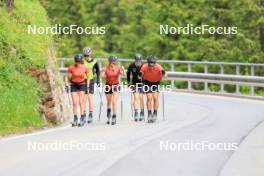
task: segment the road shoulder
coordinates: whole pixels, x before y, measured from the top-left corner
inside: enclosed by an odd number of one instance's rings
[[[257,126],[244,140],[239,147],[239,148],[231,157],[222,170],[220,174],[220,176],[246,176],[250,175],[259,176],[263,176],[264,174],[264,142],[263,138],[264,130],[264,122],[263,122]]]

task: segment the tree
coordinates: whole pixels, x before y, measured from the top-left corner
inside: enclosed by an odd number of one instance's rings
[[[13,8],[14,4],[14,0],[6,0],[6,6],[9,12],[11,12]]]
[[[59,36],[58,45],[61,56],[69,56],[81,51],[81,48],[88,45],[94,48],[99,57],[104,57],[111,53],[116,53],[121,57],[130,57],[136,53],[140,53],[144,55],[155,54],[161,59],[196,60],[221,61],[254,62],[263,62],[264,35],[263,28],[264,21],[263,14],[264,9],[263,4],[263,0],[243,0],[239,1],[219,0],[195,0],[191,1],[181,0],[177,1],[171,0],[164,1],[152,0],[91,0],[87,1],[83,0],[78,1],[70,0],[64,1],[62,6],[61,1],[55,0],[48,1],[42,0],[48,11],[49,16],[53,19],[53,22],[65,25],[72,24],[78,24],[82,26],[105,26],[107,31],[105,35],[77,35]],[[159,35],[159,24],[167,24],[170,26],[183,27],[190,23],[194,26],[199,26],[206,24],[216,27],[238,27],[238,34],[234,35],[187,35],[177,34]]]

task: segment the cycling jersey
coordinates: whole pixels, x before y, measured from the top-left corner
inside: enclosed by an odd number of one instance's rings
[[[96,73],[97,79],[96,83],[97,82],[99,82],[99,78],[100,72],[99,66],[96,60],[92,59],[91,61],[84,60],[84,66],[89,68],[89,77],[90,79],[94,79]]]
[[[141,69],[141,72],[143,76],[143,79],[149,82],[158,82],[162,80],[163,70],[161,66],[162,65],[157,64],[153,67],[149,67],[148,64],[144,64]]]
[[[110,85],[114,85],[119,84],[119,76],[122,71],[122,70],[121,66],[115,66],[113,69],[111,66],[107,66],[105,69],[106,83],[106,84]]]
[[[71,82],[75,84],[85,84],[85,75],[89,73],[89,68],[82,66],[84,65],[76,66],[75,64],[71,66],[67,69],[67,73],[70,74],[71,74]]]
[[[142,81],[140,77],[141,77],[140,74],[141,67],[136,66],[135,63],[133,63],[130,65],[129,66],[127,70],[127,82],[130,83],[131,79],[130,77],[132,73],[132,84],[141,83]]]

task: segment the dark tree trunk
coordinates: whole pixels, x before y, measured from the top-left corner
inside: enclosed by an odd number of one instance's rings
[[[264,24],[261,24],[259,28],[260,36],[260,43],[261,49],[264,53]],[[264,8],[264,0],[260,2],[260,6]],[[262,11],[261,13],[263,13]]]
[[[82,35],[77,34],[76,37],[76,46],[80,52],[81,51],[82,51],[81,36]]]
[[[264,25],[261,25],[259,29],[260,31],[259,30],[260,34],[260,41],[261,49],[264,53]]]
[[[6,6],[9,12],[11,12],[13,8],[14,4],[14,0],[6,0]]]

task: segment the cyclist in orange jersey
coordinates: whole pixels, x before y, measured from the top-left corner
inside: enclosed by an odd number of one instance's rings
[[[84,95],[86,90],[87,92],[87,85],[89,85],[89,69],[82,64],[83,60],[83,58],[81,54],[77,54],[74,58],[75,62],[73,65],[68,68],[64,77],[65,85],[67,90],[69,90],[69,85],[70,87],[71,94],[73,106],[74,119],[72,125],[75,126],[79,125],[80,126],[84,125],[85,121],[85,115],[84,110],[85,112],[84,99]],[[81,115],[79,123],[78,125],[78,121],[77,110],[78,106],[80,107],[80,111]],[[71,78],[69,81],[69,77]]]
[[[120,81],[120,75],[124,74],[124,68],[119,65],[118,64],[118,60],[116,56],[109,56],[108,61],[109,62],[106,68],[102,69],[101,75],[104,75],[106,78],[106,82],[104,88],[106,96],[107,104],[107,124],[110,124],[111,116],[111,112],[112,114],[112,120],[111,124],[114,125],[116,124],[117,110],[117,102],[120,92],[120,85],[119,79]]]
[[[167,78],[167,75],[163,69],[162,66],[156,63],[156,57],[151,55],[147,59],[147,64],[144,64],[141,69],[141,72],[143,79],[144,84],[143,88],[144,92],[147,94],[147,99],[148,119],[148,123],[155,122],[157,118],[157,114],[159,106],[159,97],[160,81],[162,80],[163,76],[166,76]]]

